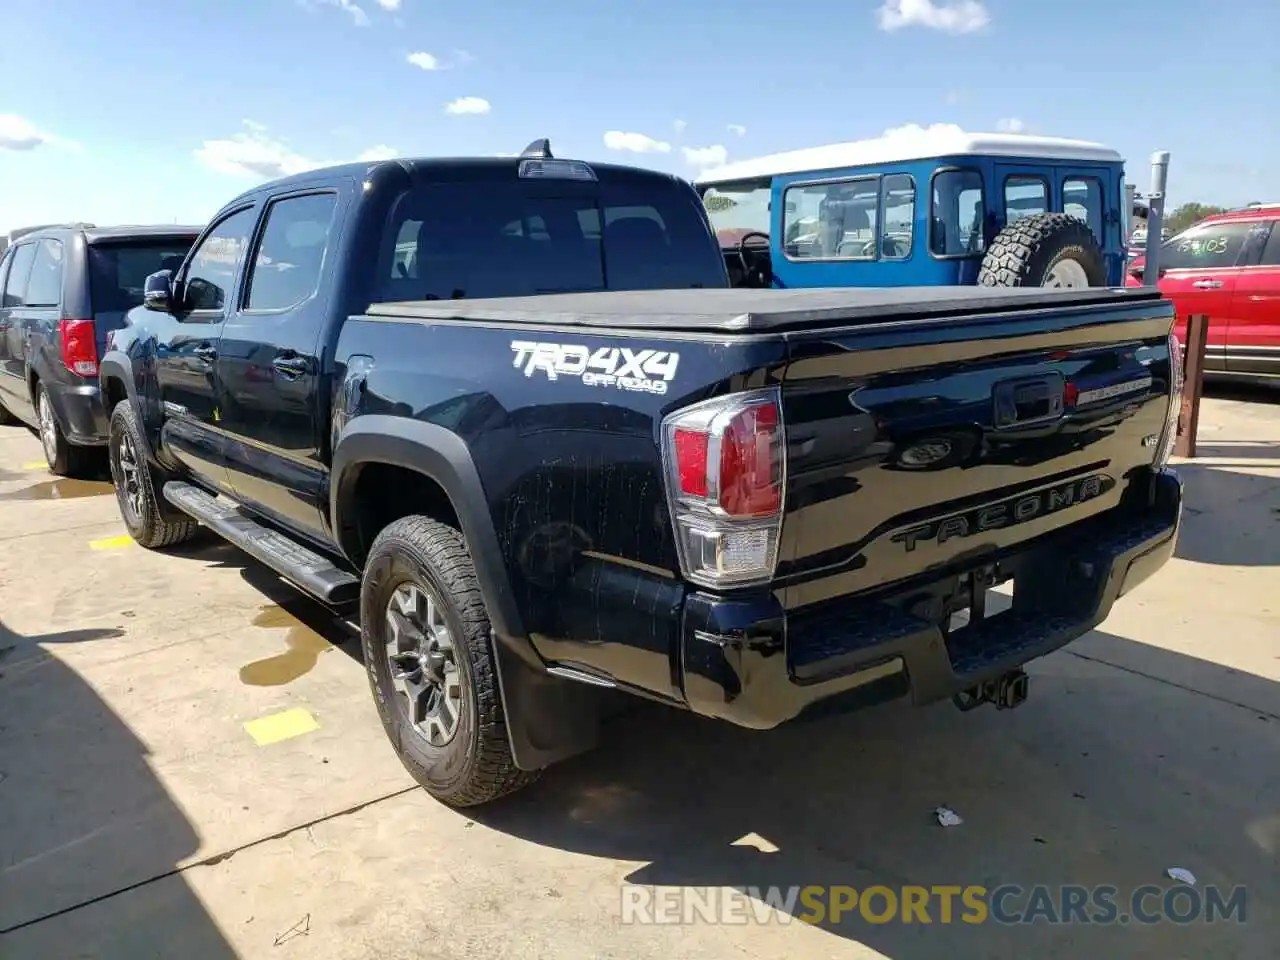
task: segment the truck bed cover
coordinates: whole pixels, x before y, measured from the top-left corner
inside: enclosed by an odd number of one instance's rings
[[[371,318],[430,322],[454,320],[537,325],[633,328],[669,331],[748,333],[769,333],[815,325],[877,321],[901,321],[1022,310],[1057,309],[1103,305],[1127,306],[1161,299],[1157,288],[1096,288],[1074,289],[962,287],[898,287],[894,288],[696,289],[591,292],[502,298],[373,303],[366,313]]]

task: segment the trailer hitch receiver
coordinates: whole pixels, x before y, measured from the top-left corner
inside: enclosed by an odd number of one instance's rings
[[[1029,691],[1029,677],[1022,669],[1009,672],[993,680],[986,681],[959,693],[953,697],[953,702],[959,710],[966,712],[988,703],[994,704],[1000,710],[1016,708],[1026,701]]]

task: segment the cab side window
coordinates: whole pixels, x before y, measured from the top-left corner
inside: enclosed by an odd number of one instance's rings
[[[1260,265],[1271,266],[1280,266],[1280,221],[1274,221],[1270,226],[1270,233],[1261,254]]]
[[[246,309],[258,311],[288,310],[313,297],[318,287],[337,201],[336,194],[324,193],[275,200],[268,208],[266,224],[255,256],[249,283]]]
[[[233,286],[237,268],[256,218],[256,209],[247,207],[225,218],[205,236],[191,256],[185,277],[185,303],[188,310],[223,310],[226,304],[226,297]]]

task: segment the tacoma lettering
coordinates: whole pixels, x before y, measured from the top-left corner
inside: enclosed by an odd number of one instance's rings
[[[933,541],[940,544],[956,538],[962,538],[1029,521],[1037,517],[1049,514],[1100,496],[1115,484],[1110,478],[1102,475],[1093,475],[1088,477],[926,523],[917,525],[893,534],[890,539],[894,542],[902,544],[907,552],[913,552],[920,541]]]

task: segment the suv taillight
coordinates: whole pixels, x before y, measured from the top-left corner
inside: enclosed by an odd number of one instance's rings
[[[68,370],[79,375],[88,377],[98,375],[98,362],[95,325],[93,319],[62,319],[59,326],[62,362]]]
[[[689,406],[666,417],[662,424],[662,450],[678,553],[683,573],[689,581],[708,587],[744,586],[772,580],[776,566],[785,488],[785,442],[779,394],[775,388],[733,394]]]
[[[1185,377],[1185,360],[1180,342],[1176,334],[1171,331],[1167,339],[1170,361],[1171,395],[1164,428],[1156,458],[1152,466],[1159,468],[1166,465],[1173,452],[1177,438],[1177,432],[1182,406],[1182,395]]]

